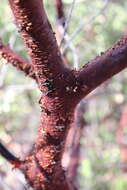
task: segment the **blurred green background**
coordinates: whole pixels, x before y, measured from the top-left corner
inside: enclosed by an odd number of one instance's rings
[[[84,126],[83,136],[81,140],[81,159],[78,171],[78,180],[81,190],[126,190],[127,186],[126,159],[127,155],[125,153],[124,159],[121,155],[120,146],[117,141],[117,136],[120,125],[120,119],[124,109],[127,105],[127,86],[126,82],[127,78],[127,71],[122,71],[121,73],[114,77],[96,90],[85,100],[88,104],[86,113],[83,115],[89,124],[85,128]],[[3,59],[1,57],[0,62],[0,138],[13,153],[22,158],[27,154],[33,144],[39,124],[39,107],[38,102],[40,95],[36,83],[31,79],[25,76],[22,72],[18,71]],[[72,51],[68,46],[67,50],[67,56],[70,64],[76,67],[75,64],[78,64],[79,68],[90,60],[104,51],[124,35],[127,33],[127,20],[126,16],[127,4],[127,0],[110,0],[107,2],[107,6],[104,8],[105,3],[103,0],[96,0],[92,1],[86,0],[77,0],[74,7],[70,21],[68,25],[68,35],[70,38],[80,25],[83,24],[81,31],[77,33],[71,42],[76,52],[76,58],[79,62],[74,64],[74,55]],[[24,45],[17,31],[11,11],[7,3],[7,0],[4,0],[0,6],[0,37],[4,43],[9,43],[12,49],[13,49],[26,59],[30,61],[25,50]],[[0,190],[21,190],[25,189],[25,182],[20,172],[16,171],[12,172],[10,165],[0,156]],[[56,29],[56,15],[55,8],[52,1],[45,1],[46,10],[55,32]],[[63,0],[65,7],[66,18],[67,17],[71,6],[72,0]],[[126,132],[126,127],[124,130],[124,146],[127,147]],[[92,17],[97,17],[91,21]]]

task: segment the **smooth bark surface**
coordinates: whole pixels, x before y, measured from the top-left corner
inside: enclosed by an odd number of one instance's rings
[[[120,40],[111,48],[105,52],[103,52],[100,54],[102,55],[97,57],[88,64],[85,65],[79,72],[79,76],[78,78],[80,82],[84,87],[84,92],[86,91],[86,93],[89,93],[101,84],[113,76],[121,71],[127,67],[127,37],[125,36]],[[83,92],[83,97],[84,95],[85,94]]]

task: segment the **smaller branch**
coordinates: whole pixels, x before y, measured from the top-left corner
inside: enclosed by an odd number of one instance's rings
[[[19,70],[25,73],[25,75],[26,75],[36,80],[36,77],[34,72],[33,71],[33,67],[30,63],[26,61],[17,54],[17,53],[10,49],[9,45],[4,45],[0,40],[0,53],[1,57],[3,57],[6,61],[7,59],[7,62],[11,64]]]
[[[6,149],[6,148],[0,141],[0,154],[9,162],[16,168],[19,168],[22,162],[23,161],[21,161]]]
[[[97,57],[88,64],[85,64],[83,68],[78,71],[78,80],[81,86],[80,97],[83,97],[89,94],[89,93],[100,85],[107,80],[127,67],[127,38],[126,36],[120,40],[111,48],[105,52],[102,52],[100,56]]]
[[[78,167],[80,163],[80,154],[81,146],[80,141],[83,135],[83,131],[85,126],[86,126],[87,123],[84,117],[84,116],[86,109],[86,103],[83,99],[79,104],[76,111],[75,116],[75,121],[72,131],[73,129],[72,133],[74,134],[72,134],[71,151],[71,156],[70,163],[67,170],[67,176],[71,182],[75,182],[73,183],[77,185],[75,186],[80,186],[77,184],[78,168]]]

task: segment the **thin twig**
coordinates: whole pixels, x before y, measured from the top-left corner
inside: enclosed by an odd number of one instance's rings
[[[110,0],[105,0],[104,2],[104,6],[100,9],[98,13],[91,17],[90,18],[86,23],[81,23],[78,28],[74,31],[70,37],[70,41],[69,39],[68,43],[64,48],[63,52],[65,52],[65,51],[68,47],[70,42],[75,38],[78,33],[82,31],[82,29],[86,28],[87,26],[93,23],[96,18],[104,12],[108,5],[109,1]]]
[[[36,80],[37,80],[35,73],[34,71],[33,73],[33,68],[32,64],[31,64],[25,60],[21,57],[8,46],[10,45],[4,45],[0,39],[0,57],[4,58],[7,62],[8,63],[9,63],[15,67],[19,70],[24,72],[25,75],[27,75],[32,78]]]
[[[18,159],[20,158],[15,157],[10,151],[8,151],[6,147],[0,142],[0,154],[8,161],[13,165],[14,165],[15,168],[19,168],[19,167],[21,163],[22,162]]]
[[[64,42],[65,44],[68,43],[68,42],[70,38],[68,34],[67,33],[64,35],[65,30],[64,25],[65,27],[65,20],[66,22],[67,23],[64,12],[64,8],[63,1],[61,0],[54,0],[56,8],[57,13],[58,27],[57,26],[58,30],[57,28],[58,32],[58,36],[57,34],[58,38],[59,36],[58,41],[60,41],[59,39],[62,37],[60,36],[64,36],[64,40],[65,38]],[[74,43],[70,43],[69,46],[70,51],[72,52],[74,63],[74,68],[78,70],[79,64],[79,57],[76,49],[74,45],[72,44]],[[67,62],[68,62],[67,59],[66,53],[64,53],[63,56],[66,61]],[[73,2],[73,9],[74,7],[74,3],[76,2]],[[62,42],[58,42],[60,43]],[[68,65],[69,67],[69,64]]]
[[[80,69],[79,68],[79,57],[76,49],[72,42],[69,43],[69,48],[71,51],[73,55],[73,65],[76,70]],[[65,41],[67,45],[70,38],[68,34],[65,35]],[[64,51],[64,53],[65,53],[65,52]]]
[[[67,32],[68,28],[72,15],[72,13],[74,9],[74,7],[76,0],[73,0],[73,1],[70,8],[68,16],[66,20],[64,29],[63,36],[61,40],[59,48],[60,46],[60,49],[64,40],[64,38]]]

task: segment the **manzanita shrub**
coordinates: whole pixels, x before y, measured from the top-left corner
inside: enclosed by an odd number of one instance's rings
[[[43,0],[8,0],[11,9],[13,13],[18,30],[26,45],[26,49],[31,59],[31,63],[27,62],[9,48],[0,42],[0,55],[17,68],[23,71],[27,75],[33,78],[37,83],[41,93],[41,97],[39,102],[41,110],[41,117],[35,144],[31,152],[24,160],[20,160],[11,155],[1,144],[0,149],[1,154],[13,164],[17,168],[23,172],[27,181],[34,190],[69,190],[78,189],[69,181],[61,164],[61,161],[68,132],[74,121],[74,115],[77,104],[87,95],[93,90],[107,80],[127,67],[127,37],[125,36],[120,40],[111,48],[85,65],[79,70],[69,69],[66,65],[57,44],[54,32],[46,14]],[[59,10],[60,7],[58,3],[61,1],[56,1]]]

